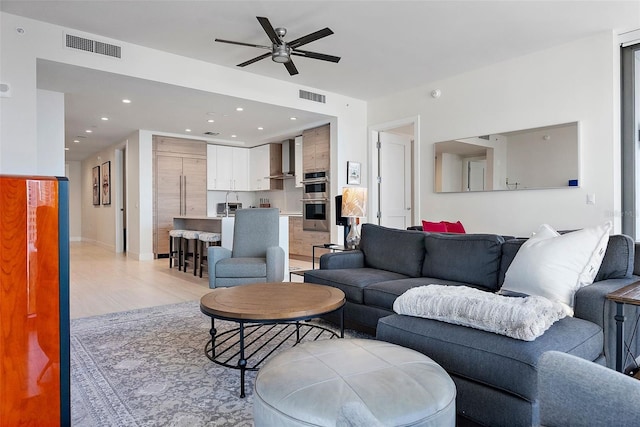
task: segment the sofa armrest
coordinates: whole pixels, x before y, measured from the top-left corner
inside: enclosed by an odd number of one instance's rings
[[[604,335],[604,347],[603,352],[607,361],[607,366],[611,368],[615,367],[616,322],[614,318],[616,311],[616,304],[606,298],[607,294],[640,280],[638,275],[624,278],[603,280],[595,282],[591,285],[579,289],[575,296],[574,316],[597,324],[602,328]],[[624,310],[625,320],[625,337],[631,337],[634,329],[635,319],[640,313],[640,307],[625,304]],[[633,343],[632,353],[640,354],[640,340],[635,339]]]
[[[320,269],[337,269],[360,268],[364,268],[364,255],[362,251],[358,250],[352,250],[350,251],[338,252],[323,254],[320,258]]]
[[[565,353],[551,351],[543,354],[538,364],[539,380],[540,421],[542,426],[587,425],[593,426],[624,425],[636,425],[640,416],[640,381],[594,363]]]

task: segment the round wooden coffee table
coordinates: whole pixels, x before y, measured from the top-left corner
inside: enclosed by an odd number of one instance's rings
[[[322,337],[344,337],[343,308],[346,300],[343,291],[330,286],[302,283],[283,282],[257,283],[224,288],[216,288],[201,298],[200,307],[202,312],[211,318],[211,339],[205,346],[205,354],[212,361],[223,366],[240,370],[241,392],[239,397],[245,397],[245,370],[259,370],[259,365],[273,352],[290,340],[296,345],[304,339],[316,340]],[[340,309],[340,334],[322,326],[299,321],[312,319]],[[238,322],[237,328],[218,334],[215,325],[215,319]],[[272,349],[265,352],[265,348]]]

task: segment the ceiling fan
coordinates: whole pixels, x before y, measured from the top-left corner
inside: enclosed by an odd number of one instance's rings
[[[283,41],[287,31],[285,28],[274,28],[266,17],[256,17],[272,43],[272,46],[266,46],[220,39],[216,38],[214,41],[264,49],[271,51],[237,65],[240,67],[244,67],[270,56],[274,62],[283,63],[291,76],[299,73],[292,60],[291,55],[294,55],[337,63],[341,59],[340,57],[318,53],[297,49],[301,46],[333,34],[331,29],[325,28],[309,34],[289,42]]]

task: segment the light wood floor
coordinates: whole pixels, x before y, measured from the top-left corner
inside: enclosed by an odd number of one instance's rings
[[[183,272],[168,267],[168,259],[159,259],[152,261],[139,261],[131,259],[123,254],[116,254],[99,246],[84,242],[71,242],[70,247],[70,318],[77,318],[122,311],[200,299],[202,295],[210,291],[206,274],[201,278],[193,276],[192,272]],[[311,262],[294,259],[290,259],[291,268],[306,269],[311,268]],[[302,277],[293,274],[292,281],[302,281]],[[285,280],[289,278],[287,272]]]

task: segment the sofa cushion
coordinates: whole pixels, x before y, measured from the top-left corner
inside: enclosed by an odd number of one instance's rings
[[[500,292],[504,294],[520,294],[541,296],[565,304],[568,315],[573,315],[574,295],[579,288],[593,283],[606,252],[611,222],[600,226],[587,228],[561,235],[545,224],[538,229],[537,233],[523,244],[506,272],[504,282]]]
[[[594,282],[609,279],[614,279],[631,277],[634,268],[635,246],[633,239],[626,235],[619,234],[609,236],[609,240],[603,261],[595,278]],[[520,247],[528,239],[520,238],[506,240],[502,247],[502,254],[500,270],[499,282],[500,288],[504,280],[505,274],[514,258]]]
[[[475,285],[435,278],[421,277],[419,278],[411,278],[374,283],[368,286],[364,290],[364,303],[368,306],[373,306],[382,308],[393,311],[393,304],[398,297],[411,288],[433,284],[441,285],[456,286],[463,285],[473,287]],[[479,287],[478,288],[485,290],[485,288]]]
[[[426,251],[422,271],[422,276],[448,280],[481,286],[490,290],[498,290],[498,275],[500,266],[501,246],[504,240],[501,236],[485,234],[426,234],[424,242]]]
[[[633,274],[634,265],[635,247],[634,241],[630,236],[617,234],[610,236],[606,251],[602,263],[594,281],[599,281],[609,279],[613,279],[629,277]]]
[[[603,331],[595,324],[578,318],[566,317],[553,324],[544,334],[533,341],[527,342],[476,329],[454,325],[434,320],[396,314],[379,319],[376,338],[417,350],[429,356],[451,374],[483,384],[489,384],[495,388],[512,393],[533,403],[537,398],[537,364],[540,357],[545,351],[554,350],[571,354],[592,361],[600,358],[603,346]]]
[[[424,233],[413,231],[394,229],[380,226],[373,224],[366,223],[362,225],[360,249],[364,254],[365,260],[365,267],[390,271],[413,277],[419,277],[425,255],[424,244]]]
[[[328,270],[318,269],[306,271],[304,275],[304,281],[308,283],[314,283],[332,286],[342,290],[345,294],[347,300],[356,303],[363,304],[364,300],[363,293],[363,288],[374,283],[404,279],[408,276],[389,271],[369,268],[349,268],[347,269],[334,269]]]

